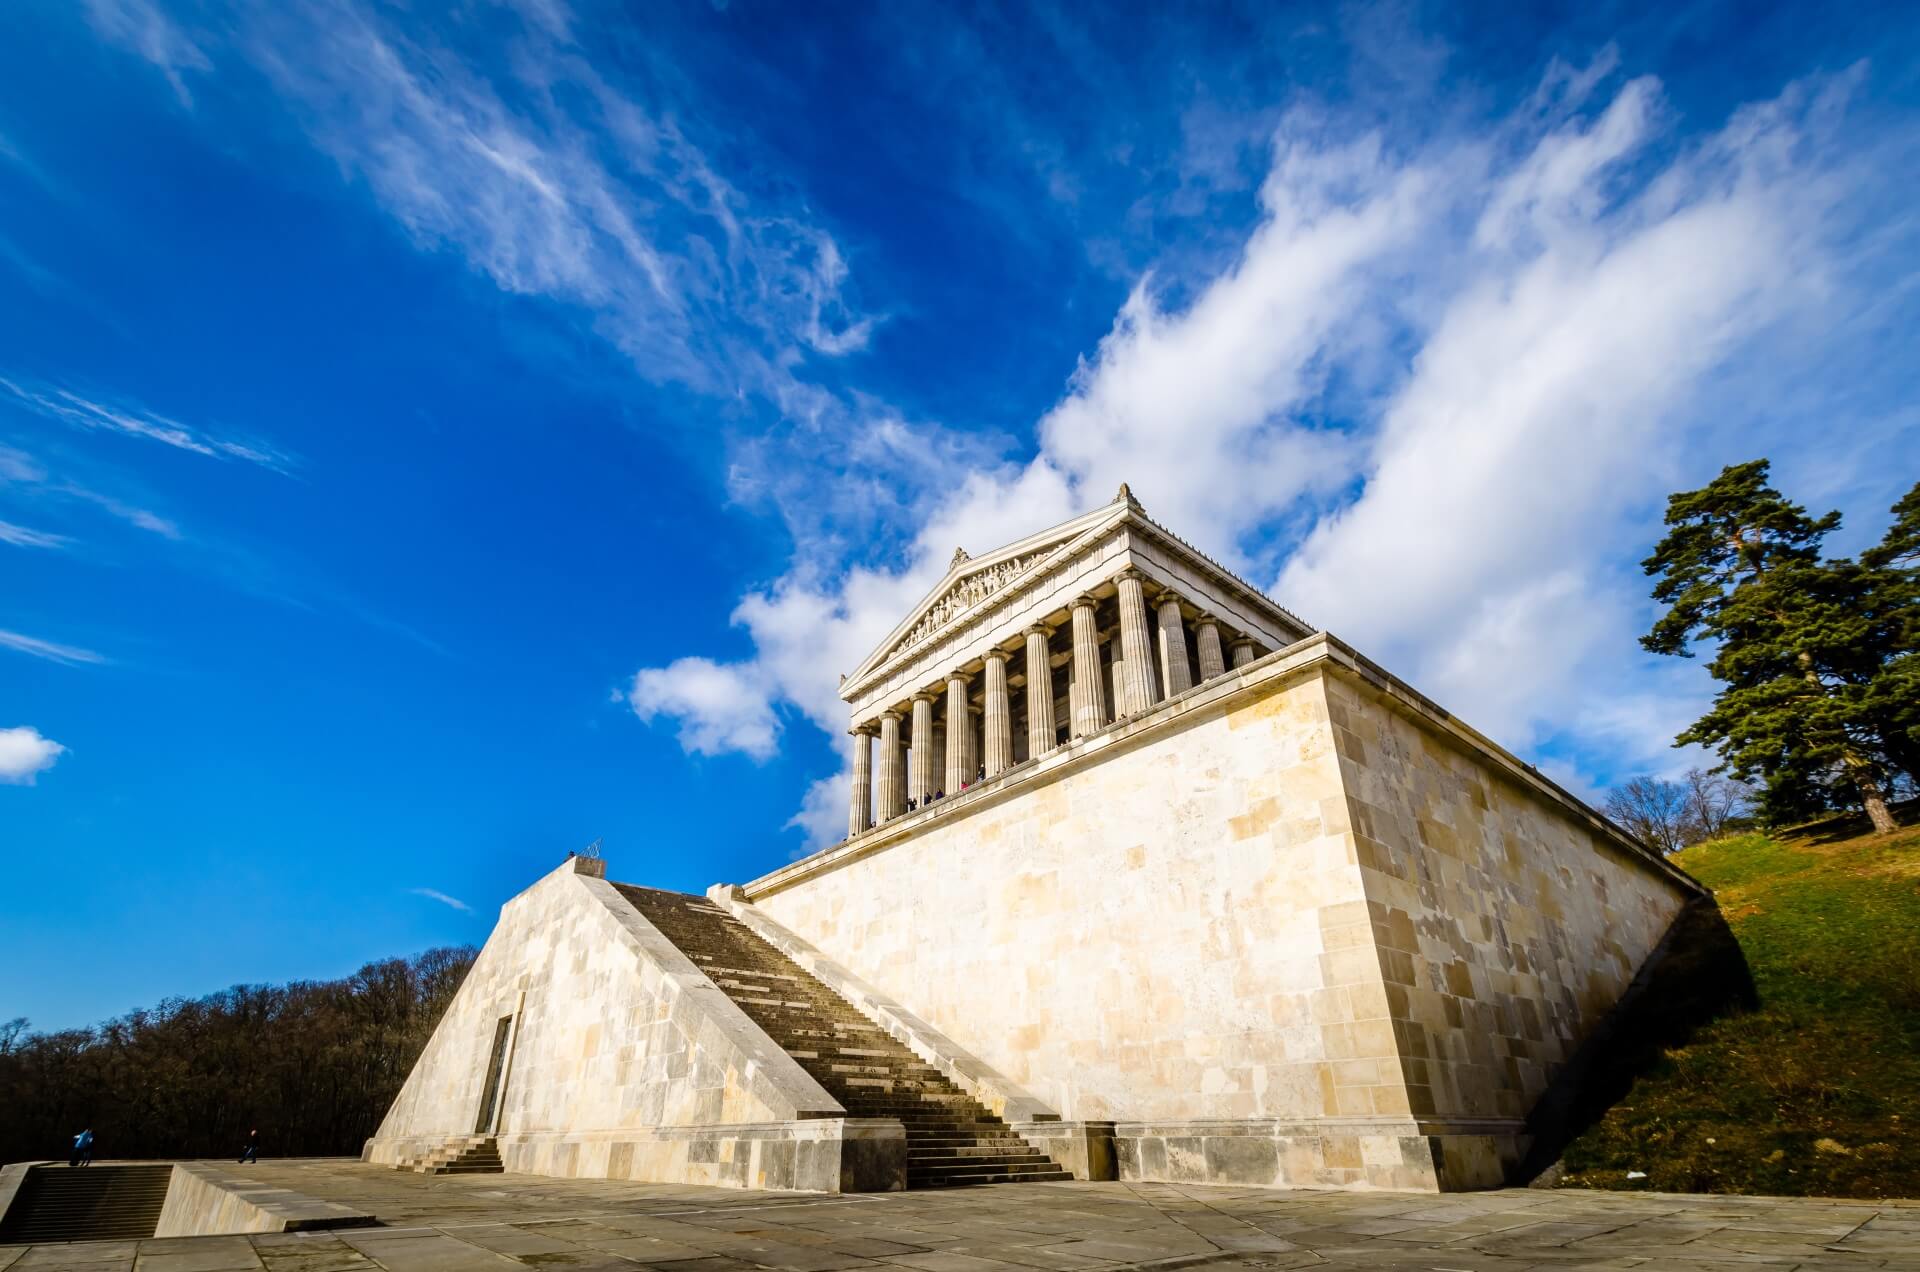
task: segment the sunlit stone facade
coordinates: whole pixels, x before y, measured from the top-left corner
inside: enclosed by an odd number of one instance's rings
[[[851,724],[847,838],[758,879],[682,899],[787,962],[771,977],[668,935],[586,862],[557,872],[514,900],[366,1155],[414,1165],[486,1136],[514,1170],[828,1190],[890,1188],[914,1181],[917,1096],[867,1109],[820,1049],[829,1028],[867,1032],[838,1063],[873,1067],[882,1033],[915,1073],[932,1068],[965,1100],[1076,1177],[1253,1185],[1450,1190],[1507,1182],[1572,1061],[1702,889],[1532,769],[1326,632],[1314,630],[1153,520],[1124,487],[1111,504],[983,556],[957,552],[945,577],[841,684]],[[844,1019],[793,1023],[810,982]]]

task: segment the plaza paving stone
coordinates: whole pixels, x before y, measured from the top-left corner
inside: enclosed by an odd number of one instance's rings
[[[261,1163],[260,1179],[379,1215],[386,1227],[325,1232],[0,1247],[0,1272],[450,1272],[527,1267],[569,1272],[829,1272],[866,1267],[891,1272],[1108,1272],[1129,1268],[1402,1269],[1436,1272],[1571,1272],[1576,1269],[1712,1272],[1784,1272],[1788,1269],[1913,1269],[1920,1272],[1920,1203],[1522,1190],[1450,1195],[1292,1191],[1132,1183],[1034,1183],[842,1197],[508,1175],[419,1176],[342,1159]]]

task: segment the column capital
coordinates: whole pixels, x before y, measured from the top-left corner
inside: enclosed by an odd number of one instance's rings
[[[1011,656],[1007,650],[995,648],[983,653],[983,659],[990,664],[993,660],[998,660],[1003,663]]]
[[[1207,625],[1219,626],[1221,621],[1218,616],[1209,611],[1203,611],[1197,615],[1193,621],[1196,626]]]
[[[929,704],[935,703],[942,694],[943,689],[923,689],[912,694],[909,702],[916,703],[925,702]]]
[[[1070,603],[1071,608],[1076,609],[1085,608],[1090,609],[1097,608],[1100,599],[1088,592],[1074,597]]]
[[[890,721],[897,724],[903,720],[903,715],[899,710],[889,708],[878,713],[875,719],[882,722]]]
[[[1117,582],[1123,580],[1137,580],[1143,582],[1148,581],[1146,575],[1136,567],[1127,566],[1111,577]]]
[[[1044,623],[1036,621],[1023,629],[1022,636],[1040,635],[1043,639],[1050,639],[1054,631]]]
[[[969,684],[971,680],[971,674],[963,670],[955,670],[947,673],[944,679],[946,684],[950,685],[956,681],[963,685]]]
[[[879,717],[874,719],[860,722],[853,725],[847,732],[852,736],[873,736],[877,730]]]
[[[1182,596],[1169,586],[1163,589],[1152,602],[1156,608],[1161,608],[1170,603],[1178,604],[1183,600]]]

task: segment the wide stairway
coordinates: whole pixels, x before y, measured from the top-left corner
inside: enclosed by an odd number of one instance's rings
[[[421,1174],[503,1173],[503,1165],[494,1136],[473,1135],[452,1138],[436,1148],[418,1157],[406,1157],[398,1164],[399,1168]]]
[[[760,1027],[857,1118],[898,1118],[904,1125],[908,1143],[910,1188],[1071,1179],[1071,1175],[1008,1129],[1005,1123],[806,971],[712,903],[700,897],[627,885],[614,885],[649,921],[705,972]]]
[[[0,1225],[0,1245],[144,1238],[153,1237],[171,1180],[171,1164],[150,1165],[44,1166],[32,1168]]]

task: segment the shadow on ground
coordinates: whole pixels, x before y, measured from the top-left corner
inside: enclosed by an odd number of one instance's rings
[[[1671,1049],[1682,1047],[1705,1025],[1724,1016],[1757,1009],[1759,1001],[1753,977],[1739,943],[1716,902],[1708,897],[1692,901],[1679,915],[1619,1001],[1542,1095],[1527,1122],[1532,1146],[1508,1180],[1521,1186],[1535,1181],[1557,1163],[1568,1145],[1601,1119]]]

